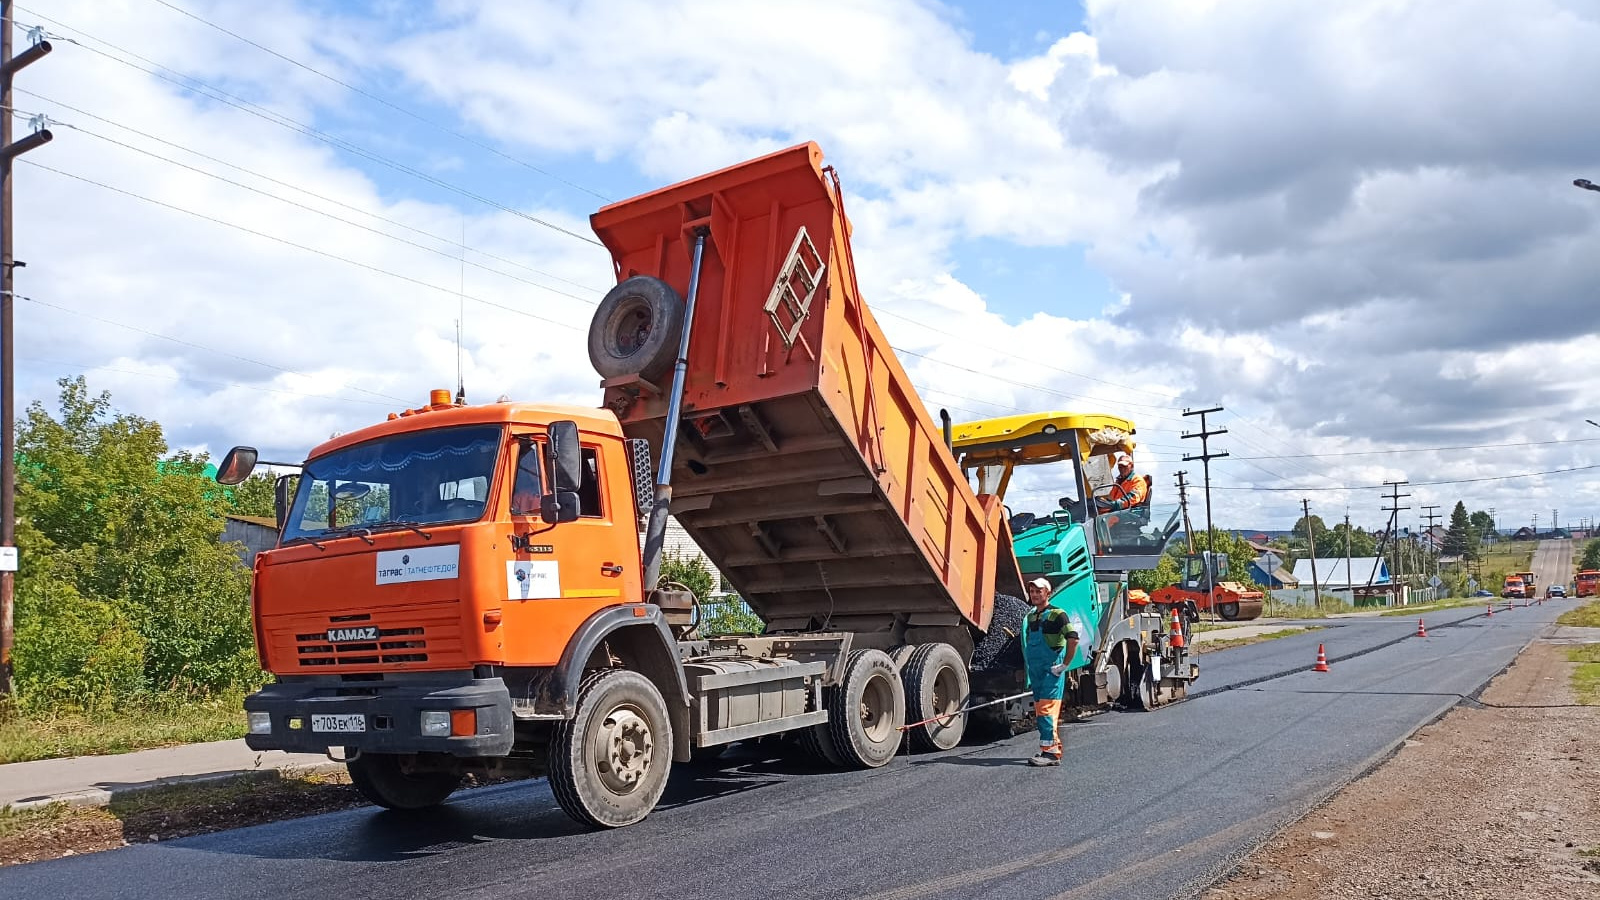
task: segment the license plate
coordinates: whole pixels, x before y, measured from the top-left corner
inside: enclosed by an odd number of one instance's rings
[[[366,720],[364,714],[320,714],[311,716],[311,728],[312,732],[337,733],[357,733],[366,731]]]
[[[326,639],[329,643],[368,642],[376,641],[379,636],[379,629],[375,626],[360,627],[334,628],[327,630]]]

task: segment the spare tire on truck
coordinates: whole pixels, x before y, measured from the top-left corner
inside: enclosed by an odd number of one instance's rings
[[[633,276],[620,283],[605,295],[592,319],[588,335],[589,356],[595,371],[605,379],[635,375],[654,382],[671,370],[675,361],[684,320],[684,303],[673,288],[663,280],[648,276]]]

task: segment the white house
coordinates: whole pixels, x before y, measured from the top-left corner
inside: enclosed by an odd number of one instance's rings
[[[1315,559],[1317,588],[1324,591],[1337,590],[1347,590],[1353,587],[1365,587],[1370,583],[1374,585],[1387,585],[1392,580],[1385,560],[1377,557],[1357,558],[1348,561],[1342,556]],[[1313,580],[1311,559],[1296,560],[1293,574],[1303,587],[1311,587]]]

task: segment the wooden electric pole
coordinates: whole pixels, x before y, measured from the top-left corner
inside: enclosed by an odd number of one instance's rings
[[[19,56],[13,56],[13,0],[0,0],[0,700],[12,695],[15,577],[17,565],[15,503],[15,398],[14,269],[21,264],[14,259],[13,196],[12,174],[14,158],[53,139],[50,130],[40,128],[13,144],[12,137],[14,113],[13,88],[14,74],[52,51],[48,41],[37,40]]]

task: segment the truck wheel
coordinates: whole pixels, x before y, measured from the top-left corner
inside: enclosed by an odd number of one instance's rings
[[[884,765],[893,758],[902,743],[903,735],[899,728],[905,721],[906,700],[904,687],[889,656],[881,650],[852,651],[847,659],[843,679],[828,700],[829,718],[833,747],[846,765],[859,768],[874,768]]]
[[[437,772],[408,772],[409,765],[415,759],[414,755],[362,753],[346,763],[352,783],[365,798],[374,804],[393,810],[421,810],[439,805],[460,786],[463,777],[460,773]]]
[[[606,294],[593,316],[588,335],[588,349],[593,368],[604,378],[638,375],[648,380],[655,380],[668,371],[675,361],[683,323],[684,305],[674,289],[664,281],[650,276],[633,276],[623,281]]]
[[[671,763],[673,736],[665,703],[655,685],[637,672],[610,668],[588,676],[579,690],[576,716],[557,725],[550,749],[549,781],[559,805],[573,819],[593,827],[620,827],[636,823],[652,811],[665,787]]]
[[[907,702],[906,721],[919,721],[941,715],[949,715],[963,708],[969,700],[970,688],[966,666],[960,655],[952,646],[941,642],[919,646],[902,669],[902,679]],[[918,751],[947,750],[959,745],[966,729],[966,715],[960,714],[947,719],[916,727],[910,730],[911,747]]]
[[[1218,614],[1225,620],[1233,621],[1238,618],[1240,611],[1240,604],[1231,602],[1218,605],[1216,609]]]

